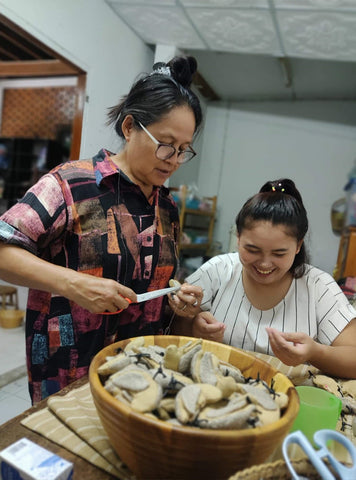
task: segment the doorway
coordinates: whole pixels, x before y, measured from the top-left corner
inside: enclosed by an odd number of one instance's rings
[[[76,96],[70,131],[71,136],[69,158],[74,159],[79,159],[82,127],[83,109],[85,96],[86,72],[82,69],[60,55],[4,16],[0,13],[0,80],[5,79],[42,79],[68,77],[76,77]]]

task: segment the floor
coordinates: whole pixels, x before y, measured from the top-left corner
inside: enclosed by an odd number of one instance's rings
[[[8,329],[0,327],[0,424],[4,423],[13,417],[21,413],[30,407],[31,403],[27,385],[27,379],[25,361],[25,334],[24,325],[17,328],[12,328]],[[17,287],[18,291],[19,308],[25,311],[27,295],[27,288]],[[0,282],[2,284],[7,284],[4,282]]]

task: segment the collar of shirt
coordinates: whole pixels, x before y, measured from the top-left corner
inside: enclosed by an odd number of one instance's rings
[[[102,181],[107,177],[114,175],[120,174],[120,178],[125,180],[129,183],[135,185],[127,175],[121,170],[118,167],[111,159],[111,155],[112,156],[116,154],[106,149],[102,148],[93,158],[93,163],[96,181],[98,187]],[[154,193],[159,190],[166,195],[169,195],[169,189],[163,185],[160,187],[154,185],[153,193],[152,197],[155,197]]]

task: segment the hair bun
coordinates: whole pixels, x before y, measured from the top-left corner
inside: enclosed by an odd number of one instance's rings
[[[302,198],[300,193],[296,187],[295,183],[291,179],[285,178],[280,179],[266,182],[260,189],[260,193],[265,192],[277,192],[287,194],[293,196],[302,206],[303,204]]]
[[[176,56],[166,64],[170,67],[172,77],[179,83],[184,87],[187,88],[191,85],[194,73],[197,71],[197,62],[195,58],[191,56]]]

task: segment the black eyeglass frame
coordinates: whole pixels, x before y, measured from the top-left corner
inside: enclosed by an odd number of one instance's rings
[[[192,160],[197,154],[191,145],[186,150],[177,150],[173,145],[165,143],[160,142],[143,126],[141,122],[137,122],[142,129],[157,146],[155,153],[157,158],[160,160],[167,160],[171,158],[178,152],[177,159],[178,164],[185,164]],[[171,149],[171,153],[167,155],[162,158],[156,154],[161,146],[165,147],[169,147]],[[182,161],[179,156],[183,154],[191,154],[192,156],[187,159],[184,156]]]

